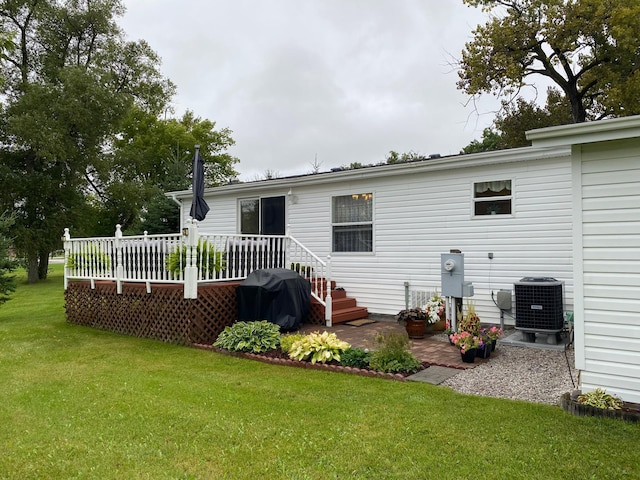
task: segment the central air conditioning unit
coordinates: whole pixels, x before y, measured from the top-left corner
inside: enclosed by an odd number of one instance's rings
[[[534,333],[536,332],[550,334],[562,332],[564,324],[563,282],[549,277],[526,277],[514,283],[516,311],[515,329],[520,331]]]

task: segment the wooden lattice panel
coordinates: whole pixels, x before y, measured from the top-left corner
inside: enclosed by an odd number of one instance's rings
[[[115,282],[101,281],[95,283],[95,289],[91,289],[90,282],[70,282],[65,294],[65,305],[68,321],[75,324],[84,325],[142,338],[152,338],[165,342],[185,345],[200,344],[212,344],[225,327],[234,323],[237,319],[236,288],[239,282],[233,282],[199,286],[198,299],[184,299],[182,284],[152,284],[151,293],[147,293],[145,284],[124,283],[122,294],[117,294]]]
[[[314,325],[325,325],[325,307],[316,301],[312,300],[310,306],[310,311],[305,322],[306,323]]]
[[[212,344],[225,327],[233,324],[238,318],[237,311],[236,288],[241,282],[226,282],[202,286],[198,288],[198,298],[193,301],[193,320],[191,324],[190,339],[192,344]]]

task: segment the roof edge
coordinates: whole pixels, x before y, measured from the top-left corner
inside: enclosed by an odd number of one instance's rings
[[[386,165],[380,165],[357,169],[303,175],[242,183],[222,185],[205,189],[205,195],[221,195],[236,191],[248,192],[261,190],[267,188],[279,188],[284,189],[306,185],[315,185],[345,181],[411,174],[422,172],[466,168],[497,164],[519,162],[551,158],[561,156],[568,156],[572,153],[570,146],[562,145],[548,148],[525,147],[472,154],[465,154],[436,158],[420,161]],[[193,192],[189,189],[164,193],[167,197],[180,199],[191,198]]]
[[[580,123],[550,127],[532,130],[526,132],[526,138],[532,142],[534,147],[551,147],[563,145],[572,145],[622,139],[640,137],[640,116],[630,116],[624,117]]]

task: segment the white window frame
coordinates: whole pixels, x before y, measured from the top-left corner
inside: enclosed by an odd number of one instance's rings
[[[244,198],[239,198],[237,201],[237,233],[240,234],[252,235],[256,235],[257,233],[242,233],[242,201],[256,201],[258,205],[257,211],[258,219],[258,232],[260,231],[260,197],[246,197]]]
[[[479,180],[475,180],[471,182],[471,217],[475,219],[485,219],[508,218],[512,218],[515,213],[515,195],[514,188],[515,182],[513,178],[495,177]],[[484,183],[490,183],[493,182],[509,182],[511,195],[498,195],[487,197],[482,197],[476,198],[476,185]],[[494,214],[489,213],[485,214],[476,214],[476,206],[481,203],[487,203],[507,200],[510,202],[510,213],[501,213],[497,212]]]
[[[330,244],[332,254],[341,255],[372,255],[375,251],[375,200],[376,196],[374,190],[361,193],[355,193],[355,192],[337,195],[333,195],[330,200],[331,229],[330,234]],[[357,195],[371,195],[371,219],[366,221],[346,222],[334,222],[334,201],[336,198],[354,196]],[[371,232],[371,249],[364,251],[338,251],[334,250],[335,243],[334,230],[335,227],[347,227],[350,226],[370,226]]]

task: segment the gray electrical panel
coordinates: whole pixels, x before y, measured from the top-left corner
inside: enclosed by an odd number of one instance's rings
[[[464,254],[458,253],[449,253],[447,254],[441,254],[441,294],[444,296],[459,298],[463,298],[464,270]]]

